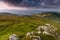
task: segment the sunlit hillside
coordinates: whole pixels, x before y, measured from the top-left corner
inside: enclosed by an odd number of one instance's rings
[[[17,36],[20,38],[20,40],[22,40],[25,37],[25,35],[27,32],[35,31],[36,28],[37,28],[38,26],[47,24],[48,23],[55,26],[58,29],[57,32],[60,35],[60,14],[59,13],[46,12],[47,13],[33,14],[33,15],[24,15],[24,16],[19,16],[14,14],[8,14],[8,13],[2,14],[0,15],[0,40],[8,40],[9,36],[12,34],[17,34]],[[46,39],[46,40],[54,40],[54,38],[53,39],[51,37],[50,38],[47,36],[48,37],[42,36],[42,38],[44,38],[45,37],[45,39],[42,39],[42,40],[45,40]],[[46,38],[48,38],[48,39],[46,39]],[[8,14],[8,15],[7,15]]]

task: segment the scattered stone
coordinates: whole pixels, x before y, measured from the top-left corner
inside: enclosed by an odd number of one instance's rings
[[[44,30],[43,34],[50,35],[50,33],[49,33],[45,31]]]
[[[57,29],[57,27],[56,29],[53,25],[49,24],[44,25],[46,26],[40,26],[36,29],[39,31],[41,31],[39,32],[44,34],[45,32],[45,34],[56,33]]]
[[[54,36],[55,33],[56,35],[57,27],[56,29],[53,25],[49,24],[44,25],[46,26],[40,26],[37,28],[37,32],[31,31],[33,32],[29,32],[26,34],[26,38],[28,38],[28,35],[31,39],[32,37],[32,40],[41,40],[41,37],[39,36],[42,32],[43,35],[50,35]],[[35,35],[36,32],[37,35]]]
[[[41,31],[36,32],[39,34],[41,34]]]
[[[29,37],[30,38],[33,40],[41,40],[40,34],[42,33],[44,35],[50,35],[54,37],[58,40],[59,39],[60,40],[60,37],[56,31],[57,31],[57,27],[56,29],[53,25],[49,24],[44,25],[46,26],[38,26],[38,27],[35,33],[33,30],[32,32],[28,32],[26,35],[25,39]],[[9,36],[9,40],[18,40],[17,35],[15,34],[13,34]]]
[[[30,33],[29,31],[26,35],[26,39],[29,35],[30,37]]]
[[[41,40],[40,36],[32,36],[32,40]]]
[[[40,26],[36,29],[39,31],[43,31],[47,29],[47,27],[45,26]]]
[[[9,40],[17,40],[17,35],[15,34],[13,34],[9,36]]]

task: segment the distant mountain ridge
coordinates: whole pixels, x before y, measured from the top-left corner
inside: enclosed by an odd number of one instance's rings
[[[50,13],[50,15],[54,15],[60,17],[60,13],[54,12],[45,12],[41,13],[36,13],[28,14],[30,15],[26,14],[26,15],[30,16],[29,15],[31,16],[35,16],[39,15],[43,16],[44,15],[48,16]],[[0,15],[6,15],[17,16],[24,16],[24,15],[16,14],[5,12],[1,12]]]
[[[4,12],[6,13],[3,12],[1,13],[0,14],[1,15],[13,15],[18,16],[16,14],[10,13]]]
[[[60,17],[60,13],[56,12],[42,12],[44,13],[33,14],[33,16],[47,16],[47,17],[52,15],[53,16]]]

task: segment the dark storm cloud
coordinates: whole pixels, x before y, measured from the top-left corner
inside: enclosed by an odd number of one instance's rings
[[[39,4],[40,0],[3,0],[6,2],[12,4],[16,6],[35,6]]]
[[[15,6],[26,7],[34,7],[41,6],[41,3],[43,2],[40,2],[44,0],[4,0],[4,2],[6,2]]]
[[[4,0],[7,2],[14,4],[19,4],[24,0]]]
[[[2,1],[6,2],[10,4],[17,5],[21,4],[22,0],[4,0]]]
[[[60,6],[60,0],[56,1],[58,0],[3,0],[3,1],[13,5],[13,6],[26,7],[42,7],[43,6],[44,7],[50,5],[54,5],[52,6],[56,5]]]

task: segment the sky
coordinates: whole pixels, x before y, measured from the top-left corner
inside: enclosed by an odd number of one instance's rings
[[[9,9],[14,10],[25,10],[26,8],[25,7],[21,8],[23,7],[19,7],[13,6],[6,2],[2,1],[0,1],[0,10],[7,10],[7,9],[11,10]]]
[[[46,10],[49,10],[49,11],[52,10],[53,7],[53,10],[57,11],[55,9],[59,10],[60,9],[60,0],[0,0],[0,12],[5,10],[6,11],[7,10],[7,11],[10,10],[11,11],[11,10],[41,10],[44,11],[44,10],[46,11]],[[49,9],[51,9],[49,10]],[[44,8],[44,9],[43,8]]]
[[[0,0],[0,9],[12,9],[21,10],[25,10],[31,8],[29,9],[36,8],[56,8],[54,7],[59,8],[60,8],[60,0]]]

